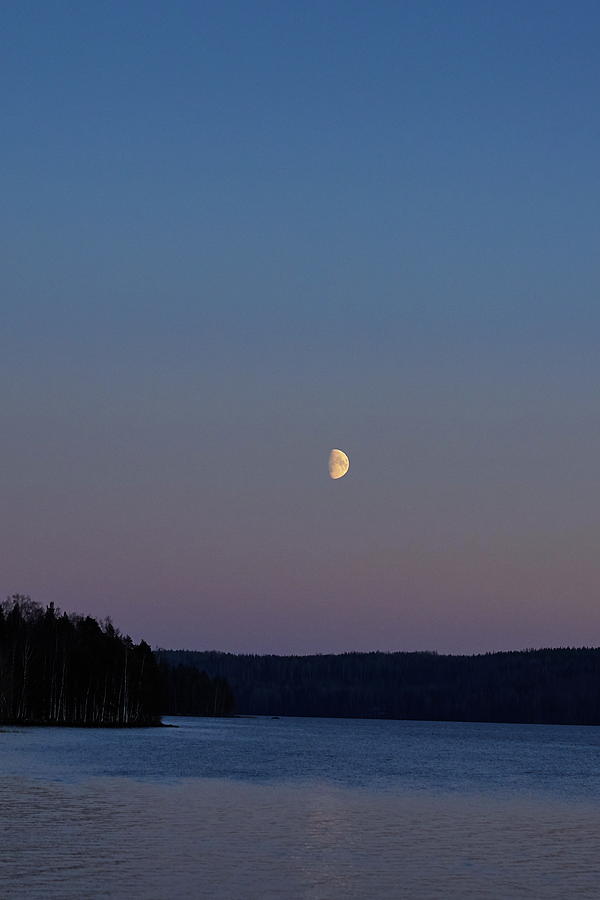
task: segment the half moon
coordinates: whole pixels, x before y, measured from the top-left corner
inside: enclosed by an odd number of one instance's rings
[[[329,455],[328,467],[329,475],[332,479],[338,479],[343,477],[348,471],[350,465],[348,456],[342,451],[338,449],[332,449]]]

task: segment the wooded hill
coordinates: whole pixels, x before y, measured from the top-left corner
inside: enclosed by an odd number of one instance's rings
[[[92,617],[62,613],[51,604],[45,609],[26,596],[15,595],[0,605],[0,724],[76,725],[102,727],[114,727],[160,725],[160,715],[227,715],[234,706],[230,688],[222,678],[212,679],[194,667],[159,665],[146,641],[135,644],[129,636],[121,634],[108,619],[101,624]]]
[[[600,724],[600,649],[547,649],[492,653],[469,656],[440,655],[431,652],[355,653],[304,656],[238,655],[217,652],[161,651],[161,658],[172,664],[191,665],[228,681],[236,698],[236,713],[252,715],[275,715],[390,718],[398,719],[567,724]]]

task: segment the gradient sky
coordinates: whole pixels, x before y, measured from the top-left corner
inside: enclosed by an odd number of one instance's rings
[[[452,651],[600,643],[600,8],[596,2],[221,2],[40,2],[6,4],[0,16],[2,94],[0,288],[0,590],[102,617],[154,645],[244,651],[305,652],[358,649],[435,649]],[[351,473],[336,483],[326,475],[329,448],[340,447],[350,455]]]

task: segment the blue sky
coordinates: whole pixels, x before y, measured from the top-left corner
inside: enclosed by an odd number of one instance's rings
[[[0,589],[113,618],[124,628],[162,645],[285,651],[397,648],[474,649],[599,641],[597,461],[600,453],[598,260],[600,12],[594,3],[109,3],[76,4],[21,3],[3,11],[0,69],[3,91],[0,341],[0,504]],[[352,472],[338,484],[326,479],[327,452],[335,445],[349,452]]]

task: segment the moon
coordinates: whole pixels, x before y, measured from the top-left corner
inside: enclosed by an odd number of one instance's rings
[[[330,479],[331,478],[335,480],[343,477],[348,471],[350,465],[348,456],[342,451],[338,449],[332,449],[329,454],[328,467]]]

